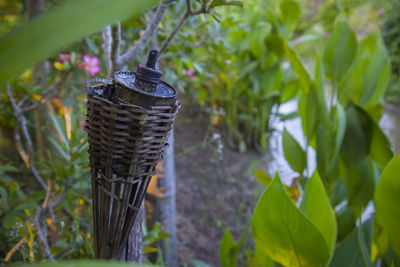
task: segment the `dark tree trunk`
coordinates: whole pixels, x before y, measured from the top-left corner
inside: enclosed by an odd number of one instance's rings
[[[164,155],[164,160],[157,165],[158,174],[153,177],[147,192],[146,199],[146,210],[147,226],[150,231],[156,222],[161,222],[161,231],[168,233],[170,237],[161,241],[157,244],[161,249],[163,258],[167,266],[172,267],[177,266],[177,260],[176,247],[177,243],[176,232],[176,208],[175,183],[176,179],[174,159],[174,135],[172,130],[169,140],[169,146]],[[157,257],[154,255],[150,255],[150,260],[155,261]]]

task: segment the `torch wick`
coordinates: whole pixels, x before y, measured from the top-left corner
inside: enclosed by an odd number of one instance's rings
[[[157,50],[151,50],[149,53],[148,59],[146,65],[148,67],[154,69],[156,68],[156,64],[157,60],[158,52]]]

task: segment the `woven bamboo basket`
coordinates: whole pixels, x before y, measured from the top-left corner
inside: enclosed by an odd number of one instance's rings
[[[163,153],[167,146],[168,136],[173,126],[173,122],[180,105],[176,98],[172,104],[165,104],[151,107],[123,102],[112,98],[108,92],[115,91],[115,86],[111,82],[88,87],[87,116],[85,129],[88,134],[92,188],[95,255],[96,259],[119,259],[122,253],[131,229],[133,225],[151,177],[155,174],[155,166],[162,158]],[[94,91],[99,93],[90,93]]]

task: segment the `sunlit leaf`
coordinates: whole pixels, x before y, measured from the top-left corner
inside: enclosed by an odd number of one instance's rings
[[[329,250],[323,236],[307,217],[301,212],[298,209],[288,196],[285,191],[278,175],[277,175],[260,198],[254,212],[252,222],[252,232],[258,251],[285,266],[319,266],[327,264],[329,257]]]
[[[268,185],[272,179],[267,173],[261,170],[256,169],[254,172],[254,175],[259,182],[266,186],[268,186]]]
[[[300,206],[300,210],[308,217],[316,228],[317,228],[324,238],[330,252],[330,255],[332,255],[335,248],[337,228],[336,227],[336,220],[333,211],[321,180],[317,171],[315,171],[311,178],[308,180],[306,188],[304,193],[302,199]]]
[[[161,251],[157,248],[151,247],[144,247],[142,251],[143,251],[143,254],[149,253]]]
[[[236,265],[236,257],[235,242],[233,237],[229,230],[227,229],[224,234],[221,241],[220,246],[220,257],[221,263],[223,267],[235,267]]]
[[[397,154],[387,165],[383,171],[375,190],[375,201],[376,215],[379,223],[388,234],[390,242],[394,251],[400,256],[400,229],[399,225],[400,219],[400,211],[399,207],[400,199],[400,181],[399,177],[400,165],[400,158]]]
[[[55,114],[51,113],[50,112],[50,117],[53,123],[53,124],[57,131],[57,133],[62,140],[67,149],[69,148],[69,143],[66,132],[65,127],[65,126],[61,124],[60,120]]]

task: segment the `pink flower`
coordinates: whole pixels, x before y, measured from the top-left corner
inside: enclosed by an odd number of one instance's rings
[[[187,75],[191,78],[194,78],[195,76],[193,71],[189,69],[184,73]]]
[[[99,66],[99,58],[95,57],[91,57],[88,55],[84,55],[83,58],[84,62],[82,66],[85,70],[89,72],[92,76],[95,76],[99,71],[100,73],[101,69]]]
[[[82,123],[79,128],[80,129],[84,129],[86,125],[84,124],[86,123]]]
[[[62,63],[64,63],[66,61],[70,63],[71,63],[71,59],[70,57],[71,53],[69,52],[60,52],[60,54],[58,60],[59,61]]]
[[[383,15],[384,13],[384,11],[381,7],[378,11],[379,16],[380,15]]]

